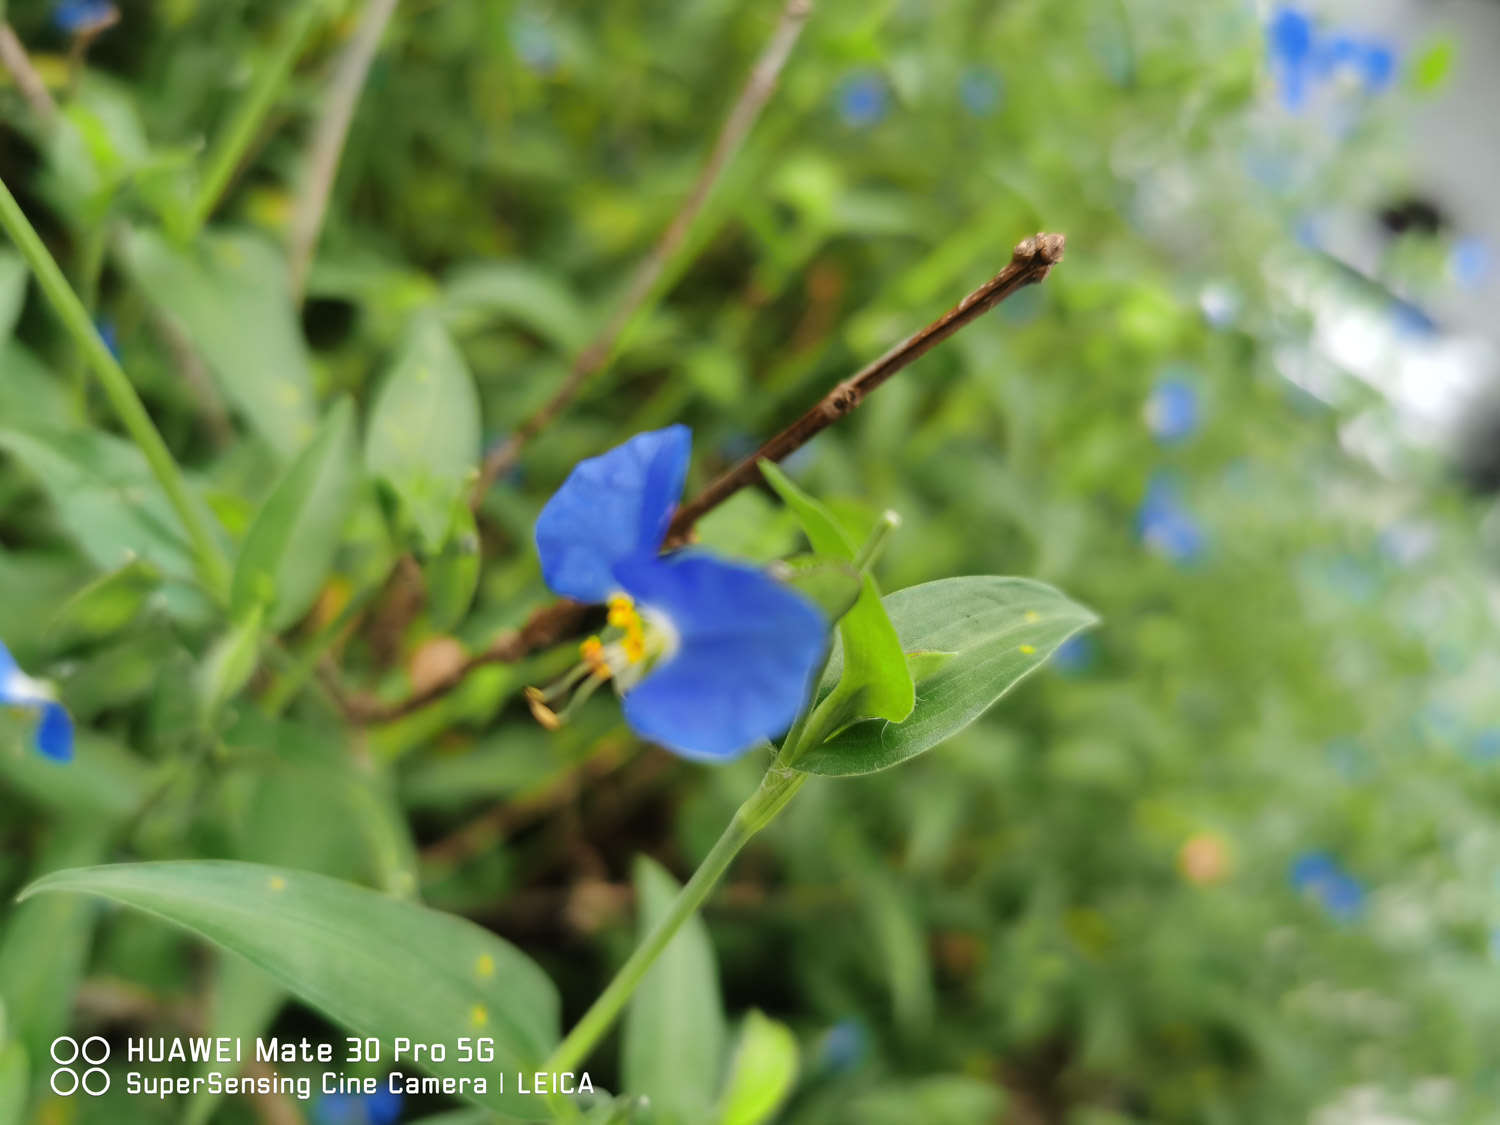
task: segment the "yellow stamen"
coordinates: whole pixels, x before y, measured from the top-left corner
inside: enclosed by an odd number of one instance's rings
[[[621,594],[610,598],[608,604],[608,624],[618,628],[628,628],[632,622],[638,621],[638,616],[635,611],[633,601],[629,596]]]
[[[524,693],[532,714],[536,721],[547,730],[554,731],[559,730],[562,724],[556,712],[546,704],[544,693],[535,687],[528,687]]]
[[[609,679],[613,673],[605,657],[603,643],[598,636],[590,636],[580,646],[581,655],[595,677],[602,679]]]

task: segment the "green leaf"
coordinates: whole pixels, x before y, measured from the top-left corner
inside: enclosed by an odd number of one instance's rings
[[[12,335],[24,304],[29,276],[29,270],[24,260],[19,254],[7,249],[0,251],[0,342],[8,341]]]
[[[579,351],[587,344],[590,327],[589,318],[573,294],[549,274],[520,263],[506,262],[462,266],[446,280],[443,296],[445,317],[456,332],[482,326],[484,322],[497,316],[510,317],[566,354]]]
[[[697,1125],[707,1119],[717,1091],[725,1041],[725,1025],[713,948],[704,922],[696,915],[688,920],[649,970],[631,999],[624,1023],[622,1068],[624,1089],[630,1094],[647,1096],[661,1121],[675,1125]],[[680,889],[673,877],[649,858],[639,857],[635,863],[634,880],[639,908],[639,933],[643,939],[669,910]]]
[[[540,968],[508,943],[468,921],[320,875],[252,863],[183,861],[114,865],[57,872],[32,884],[22,898],[58,891],[96,895],[154,915],[241,955],[273,976],[301,1000],[354,1033],[390,1041],[396,1037],[449,1045],[447,1061],[422,1063],[435,1077],[490,1077],[487,1092],[467,1095],[476,1104],[531,1121],[547,1115],[545,1099],[516,1093],[513,1082],[501,1093],[492,1078],[499,1073],[535,1070],[559,1039],[560,1004],[555,989]],[[463,1036],[493,1038],[496,1059],[482,1066],[459,1063],[453,1045]]]
[[[115,570],[139,556],[149,560],[170,577],[193,581],[194,569],[190,549],[177,530],[177,518],[138,450],[132,444],[99,431],[80,429],[66,431],[38,430],[0,430],[0,448],[11,454],[31,472],[50,499],[61,522],[87,556],[101,569]]]
[[[352,404],[345,399],[334,406],[312,442],[296,458],[261,507],[249,529],[240,550],[231,588],[231,612],[239,616],[257,605],[267,607],[267,626],[277,633],[299,620],[313,604],[332,565],[356,491],[358,471],[355,456],[354,413]]]
[[[862,577],[852,564],[823,558],[815,555],[804,555],[774,563],[770,567],[771,574],[779,581],[795,589],[820,607],[830,622],[837,622],[853,608],[860,596],[863,586]]]
[[[873,717],[898,722],[911,714],[915,702],[914,687],[901,644],[881,602],[879,592],[872,578],[866,575],[856,605],[838,620],[838,630],[849,659],[837,689],[847,697],[845,714],[850,718]],[[799,489],[780,469],[768,461],[760,462],[762,474],[798,518],[816,554],[853,563],[857,551],[827,509]]]
[[[0,1045],[0,1125],[24,1125],[25,1118],[24,1114],[28,1088],[27,1077],[28,1070],[26,1052],[20,1043],[11,1043],[6,1045]]]
[[[84,641],[96,641],[118,634],[138,616],[151,594],[161,585],[161,571],[146,559],[135,558],[115,570],[92,581],[69,598],[52,617],[49,630],[57,644],[64,647]]]
[[[263,611],[258,605],[242,619],[236,622],[210,649],[199,672],[198,694],[200,723],[206,729],[210,726],[225,704],[239,693],[248,681],[258,665]]]
[[[1425,94],[1431,94],[1440,90],[1449,81],[1458,51],[1457,45],[1451,38],[1443,37],[1434,41],[1417,54],[1410,65],[1410,80],[1414,89]]]
[[[1021,680],[1042,665],[1065,639],[1097,622],[1096,615],[1045,584],[1023,579],[995,577],[960,577],[909,587],[883,599],[906,651],[954,654],[924,682],[912,715],[903,722],[866,721],[855,724],[797,759],[797,768],[820,774],[848,777],[894,767],[934,747],[968,726]],[[819,692],[830,692],[837,681],[844,656],[836,645]]]
[[[385,482],[398,499],[405,522],[414,530],[425,553],[436,553],[444,545],[452,520],[453,505],[460,499],[480,456],[480,405],[470,372],[440,322],[429,315],[417,319],[376,401],[367,433],[366,462],[370,473]]]
[[[454,505],[453,520],[444,549],[423,568],[427,591],[429,620],[432,627],[441,632],[447,632],[457,626],[467,614],[478,586],[481,559],[478,528],[465,496],[461,495]]]
[[[799,1054],[797,1040],[789,1028],[753,1009],[745,1018],[730,1068],[720,1118],[721,1125],[758,1125],[771,1120],[792,1089],[798,1072]]]
[[[129,264],[143,290],[161,311],[179,322],[234,407],[281,458],[289,458],[312,437],[316,423],[316,406],[310,368],[298,316],[289,285],[289,272],[281,254],[261,238],[250,234],[204,234],[190,250],[178,250],[153,231],[136,230],[125,240]]]

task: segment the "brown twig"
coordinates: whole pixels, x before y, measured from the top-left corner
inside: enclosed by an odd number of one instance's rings
[[[993,278],[969,294],[945,314],[833,388],[818,404],[679,508],[669,529],[666,547],[683,544],[696,522],[745,486],[759,479],[758,463],[764,459],[780,461],[855,408],[882,383],[959,330],[1025,286],[1041,282],[1062,258],[1066,239],[1062,234],[1040,233],[1016,245],[1010,263]],[[521,629],[508,631],[483,650],[428,687],[391,705],[349,698],[344,705],[349,718],[362,723],[384,722],[407,715],[457,687],[475,668],[492,663],[514,663],[536,651],[575,636],[586,619],[590,608],[565,598],[533,612]]]
[[[558,390],[536,411],[520,423],[507,439],[486,457],[471,497],[471,506],[477,508],[489,488],[515,465],[523,448],[569,406],[589,380],[601,372],[610,361],[624,331],[644,305],[734,156],[738,152],[777,84],[778,78],[811,12],[812,0],[788,0],[774,31],[730,111],[698,177],[679,210],[651,250],[636,267],[617,306],[594,339],[576,357]]]
[[[12,75],[21,93],[37,118],[46,126],[52,126],[58,115],[58,107],[45,82],[32,64],[24,47],[8,21],[0,24],[0,64]]]
[[[320,235],[328,203],[354,112],[385,30],[399,0],[369,0],[354,36],[341,56],[311,142],[305,179],[297,200],[289,236],[289,255],[293,294],[299,303],[304,291],[307,273]]]
[[[1041,233],[1022,242],[1014,250],[1011,262],[995,277],[960,301],[957,306],[833,388],[820,402],[677,510],[665,541],[668,547],[682,544],[696,522],[738,490],[760,478],[759,461],[768,460],[778,462],[810,441],[813,437],[858,407],[871,391],[951,335],[1023,287],[1040,282],[1062,258],[1065,241],[1063,235]]]

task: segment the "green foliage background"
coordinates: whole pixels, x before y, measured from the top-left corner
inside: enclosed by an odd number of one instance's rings
[[[230,858],[323,872],[478,919],[542,963],[575,1018],[631,945],[638,856],[685,877],[759,776],[760,756],[710,770],[635,744],[602,697],[556,736],[536,728],[519,696],[572,662],[568,648],[474,673],[459,691],[392,723],[348,721],[315,661],[326,638],[342,691],[395,702],[543,602],[530,522],[572,463],[647,427],[691,423],[699,483],[998,269],[1024,234],[1065,231],[1066,263],[891,382],[789,466],[800,484],[860,529],[886,508],[904,516],[879,572],[886,590],[962,573],[1032,575],[1068,591],[1103,617],[1082,666],[1043,671],[962,736],[897,773],[814,783],[741,862],[691,938],[693,1025],[729,1041],[712,982],[733,1025],[758,1008],[795,1033],[800,1074],[778,1122],[1283,1123],[1377,1104],[1419,1122],[1487,1121],[1495,1100],[1495,770],[1474,751],[1495,723],[1493,613],[1472,507],[1424,454],[1402,448],[1386,474],[1344,450],[1341,426],[1391,424],[1375,394],[1319,359],[1323,402],[1280,375],[1310,329],[1290,280],[1330,276],[1290,232],[1309,206],[1366,206],[1398,181],[1399,154],[1381,112],[1418,92],[1399,88],[1335,142],[1319,123],[1273,112],[1258,15],[1237,0],[915,3],[820,0],[773,99],[612,364],[466,523],[462,503],[476,460],[550,394],[683,198],[778,11],[775,3],[403,3],[359,103],[303,309],[291,291],[283,242],[309,135],[358,7],[187,0],[137,3],[73,65],[43,5],[11,1],[9,17],[58,91],[64,125],[48,131],[6,86],[0,173],[118,344],[119,356],[236,560],[232,618],[204,597],[170,508],[16,258],[0,265],[0,636],[31,673],[53,677],[82,729],[79,761],[57,769],[30,751],[28,719],[7,715],[0,747],[0,890],[58,868],[129,859]],[[235,963],[144,917],[47,896],[0,912],[0,1121],[252,1120],[255,1106],[51,1099],[44,1088],[46,1044],[63,1031],[340,1034]],[[210,223],[188,221],[210,148],[299,18],[311,29]],[[752,558],[792,553],[799,536],[769,493],[748,492],[702,524],[704,542]],[[1140,542],[1136,509],[1156,474],[1170,473],[1205,536],[1202,558],[1178,566]],[[1144,402],[1165,370],[1196,381],[1204,420],[1190,440],[1164,448],[1141,421]],[[1291,887],[1287,871],[1306,852],[1334,854],[1366,892],[1356,916],[1341,919]],[[630,1094],[631,1055],[611,1043],[590,1068],[598,1083]],[[1406,286],[1438,284],[1419,246],[1390,263]],[[1416,563],[1381,546],[1412,526],[1433,542]],[[1234,295],[1228,324],[1203,315],[1204,290]],[[661,867],[640,866],[645,905],[663,896]],[[870,95],[880,112],[851,121],[850,104]],[[452,1106],[409,1102],[411,1120]]]

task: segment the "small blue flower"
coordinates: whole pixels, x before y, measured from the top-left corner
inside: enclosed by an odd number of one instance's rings
[[[1172,375],[1159,379],[1147,400],[1145,408],[1145,418],[1148,429],[1160,443],[1169,444],[1184,440],[1196,432],[1199,422],[1199,403],[1196,385],[1180,375]]]
[[[823,1039],[819,1053],[819,1062],[828,1072],[836,1074],[854,1071],[863,1063],[870,1053],[870,1032],[860,1020],[847,1018],[840,1021],[828,1030]]]
[[[1467,237],[1457,241],[1452,248],[1449,258],[1449,270],[1455,281],[1464,288],[1474,289],[1483,285],[1490,275],[1491,267],[1491,257],[1488,247],[1482,239],[1475,237]]]
[[[121,357],[118,345],[118,334],[112,321],[106,318],[98,318],[95,323],[96,330],[107,349],[116,361],[120,361]]]
[[[1178,565],[1187,565],[1201,557],[1204,547],[1204,536],[1202,530],[1178,497],[1176,488],[1168,479],[1158,476],[1152,479],[1137,515],[1137,529],[1139,537],[1149,550]]]
[[[1326,852],[1313,851],[1304,853],[1295,859],[1289,872],[1289,880],[1296,891],[1315,900],[1334,918],[1341,921],[1352,921],[1362,911],[1365,894],[1363,886],[1343,869],[1337,860]]]
[[[113,25],[119,18],[118,8],[107,0],[61,0],[53,9],[52,22],[57,29],[71,35],[79,35],[97,32]]]
[[[1308,87],[1308,82],[1314,62],[1314,46],[1315,30],[1311,18],[1303,11],[1288,4],[1277,8],[1267,28],[1268,49],[1283,103],[1288,109],[1297,109],[1304,103]]]
[[[1095,643],[1090,635],[1079,633],[1067,639],[1055,650],[1050,660],[1050,664],[1056,671],[1065,676],[1076,676],[1088,670],[1093,665],[1096,653]]]
[[[1267,28],[1268,52],[1283,104],[1290,110],[1300,110],[1315,82],[1325,81],[1344,73],[1351,73],[1369,94],[1379,94],[1393,85],[1397,70],[1396,50],[1390,43],[1379,38],[1357,36],[1344,31],[1322,35],[1306,11],[1284,4],[1276,10]]]
[[[840,115],[846,124],[855,128],[863,128],[875,125],[884,118],[887,112],[889,98],[887,86],[878,74],[862,72],[847,76],[839,85],[836,101]]]
[[[39,710],[41,714],[35,735],[35,745],[40,753],[54,761],[67,762],[73,758],[73,724],[65,709],[57,701],[51,685],[31,678],[23,673],[4,644],[0,642],[0,704]]]
[[[1001,100],[1002,86],[999,76],[990,68],[978,65],[973,65],[964,70],[959,79],[959,101],[969,113],[977,117],[989,116],[995,112]]]
[[[511,43],[517,55],[526,67],[536,73],[545,76],[556,71],[561,61],[561,53],[556,36],[548,26],[534,15],[520,15],[513,21],[510,30]]]
[[[626,720],[636,732],[687,757],[723,760],[787,729],[806,700],[827,645],[828,627],[817,607],[756,568],[689,550],[662,556],[659,552],[684,483],[691,446],[690,431],[681,425],[638,435],[608,453],[580,462],[538,516],[535,537],[544,576],[552,591],[583,602],[609,604],[610,642],[594,637],[583,643],[584,662],[551,693],[530,692],[533,709],[544,722],[557,718],[547,705],[554,695],[583,683],[578,696],[611,679],[623,697]]]

